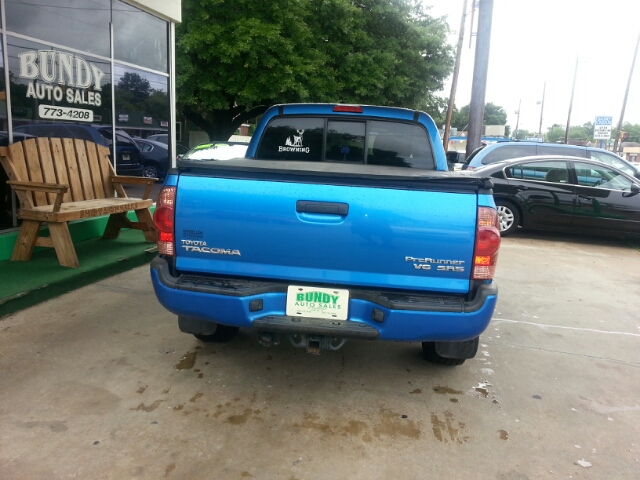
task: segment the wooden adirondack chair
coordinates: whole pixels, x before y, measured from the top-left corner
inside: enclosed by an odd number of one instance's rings
[[[77,268],[79,264],[68,228],[68,221],[110,215],[102,238],[116,239],[122,227],[141,230],[146,240],[154,243],[157,239],[157,232],[149,209],[153,202],[147,198],[156,179],[116,175],[110,160],[108,148],[85,140],[40,137],[17,142],[6,147],[0,147],[0,160],[9,178],[8,182],[17,193],[20,203],[18,216],[23,222],[10,260],[29,261],[35,246],[54,247],[61,266]],[[122,185],[148,185],[143,198],[128,198]],[[50,237],[40,236],[43,221],[48,224]],[[139,221],[133,223],[125,215],[134,210]]]

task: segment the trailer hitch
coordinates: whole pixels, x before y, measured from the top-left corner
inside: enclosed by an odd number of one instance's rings
[[[316,355],[320,355],[320,350],[330,350],[335,351],[341,348],[346,343],[347,339],[343,338],[329,337],[316,335],[294,334],[290,334],[288,337],[290,342],[294,347],[301,348],[306,348],[307,352]]]

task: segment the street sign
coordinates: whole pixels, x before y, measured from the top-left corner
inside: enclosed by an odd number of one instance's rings
[[[611,138],[612,122],[612,116],[597,116],[595,120],[594,131],[594,139],[599,140],[607,140]]]

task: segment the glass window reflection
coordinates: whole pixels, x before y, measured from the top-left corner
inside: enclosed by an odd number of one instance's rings
[[[155,131],[168,129],[168,123],[170,119],[170,107],[168,93],[168,78],[164,76],[137,69],[115,65],[115,89],[116,125],[121,128],[135,130],[135,135],[140,130],[151,130]]]
[[[617,171],[603,166],[596,166],[589,164],[576,162],[575,167],[578,183],[581,186],[595,187],[603,189],[614,190],[626,192],[631,191],[632,181]]]
[[[110,36],[109,32],[110,14],[110,0],[41,0],[25,2],[24,0],[5,0],[5,7],[8,31],[18,33],[44,41],[66,46],[106,57],[110,57]]]
[[[43,117],[39,107],[43,105],[55,107],[69,107],[86,111],[91,109],[94,123],[109,123],[111,116],[111,66],[109,61],[85,55],[55,49],[43,44],[8,36],[8,51],[12,120],[14,126],[49,121]],[[64,117],[53,121],[83,121],[83,118],[68,118]],[[66,67],[60,65],[66,62]]]
[[[114,58],[118,60],[166,73],[168,72],[167,52],[168,48],[168,23],[150,14],[118,0],[114,5],[113,13],[114,35]]]

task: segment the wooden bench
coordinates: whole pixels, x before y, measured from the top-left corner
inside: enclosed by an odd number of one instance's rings
[[[157,242],[157,232],[149,208],[153,202],[148,196],[156,179],[116,175],[110,160],[108,148],[86,140],[63,138],[42,138],[25,140],[0,148],[0,160],[9,178],[8,184],[16,191],[20,204],[17,217],[23,220],[10,260],[26,261],[30,259],[35,246],[54,247],[61,266],[77,268],[79,264],[68,228],[68,221],[110,215],[103,235],[105,239],[117,238],[122,227],[141,230],[148,242]],[[128,198],[122,185],[147,185],[143,198]],[[39,236],[42,222],[48,223],[50,237]],[[138,222],[132,222],[126,216],[128,211],[136,211]]]

